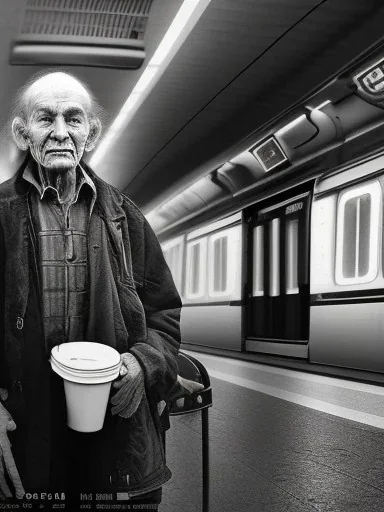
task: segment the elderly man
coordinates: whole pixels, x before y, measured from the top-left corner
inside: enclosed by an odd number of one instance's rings
[[[180,342],[179,323],[180,299],[154,233],[137,207],[123,194],[97,177],[82,159],[84,152],[94,149],[102,129],[94,99],[84,85],[67,73],[55,72],[38,77],[21,91],[12,125],[13,138],[20,150],[27,152],[24,163],[15,176],[0,186],[0,381],[2,410],[11,415],[17,428],[12,422],[8,434],[16,467],[11,463],[14,478],[0,477],[0,487],[4,495],[21,497],[26,492],[73,493],[75,498],[88,491],[120,493],[119,498],[140,498],[149,503],[159,503],[162,484],[170,478],[163,451],[163,407],[166,397],[177,378],[177,356]],[[103,429],[95,433],[77,433],[66,426],[66,411],[62,380],[50,369],[49,356],[53,345],[80,340],[109,344],[120,352],[123,364],[120,379],[114,384]]]

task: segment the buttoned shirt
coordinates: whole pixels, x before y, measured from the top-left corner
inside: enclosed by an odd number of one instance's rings
[[[60,202],[58,191],[47,183],[37,166],[29,165],[22,176],[33,185],[31,192],[31,206],[39,257],[38,270],[42,303],[42,312],[46,345],[48,352],[55,345],[66,342],[83,340],[88,311],[88,281],[87,236],[88,224],[96,199],[96,189],[94,183],[81,166],[77,167],[75,193],[72,201],[64,204]]]

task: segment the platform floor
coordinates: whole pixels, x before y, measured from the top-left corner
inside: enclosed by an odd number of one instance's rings
[[[211,377],[214,405],[210,410],[210,512],[329,512],[383,512],[384,506],[384,387],[327,377],[193,352],[189,352],[206,366]],[[160,512],[197,512],[201,510],[201,418],[199,413],[171,418],[172,426],[167,437],[167,462],[173,473],[173,479],[164,486]]]

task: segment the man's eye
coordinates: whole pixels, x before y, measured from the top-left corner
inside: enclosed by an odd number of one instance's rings
[[[71,117],[69,121],[73,124],[80,124],[81,122],[80,118],[74,117],[72,119]]]
[[[39,118],[39,121],[42,122],[51,122],[51,118],[48,116],[43,116]]]

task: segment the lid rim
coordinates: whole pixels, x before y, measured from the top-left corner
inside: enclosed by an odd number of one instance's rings
[[[69,372],[57,365],[51,361],[51,367],[54,372],[62,378],[67,381],[79,384],[93,385],[98,384],[105,384],[111,382],[117,378],[119,374],[118,368],[106,374],[96,374],[91,372],[80,375],[75,375]]]
[[[108,371],[117,367],[122,363],[120,361],[112,366],[106,367],[96,368],[98,367],[86,368],[75,368],[64,364],[52,356],[52,358],[55,362],[56,363],[64,368],[68,368],[72,371]]]
[[[121,363],[120,354],[116,349],[108,345],[102,343],[94,342],[79,341],[60,344],[52,348],[51,353],[51,358],[63,367],[75,372],[84,371],[88,372],[99,371],[105,372],[118,367]],[[93,358],[90,357],[92,353]]]

